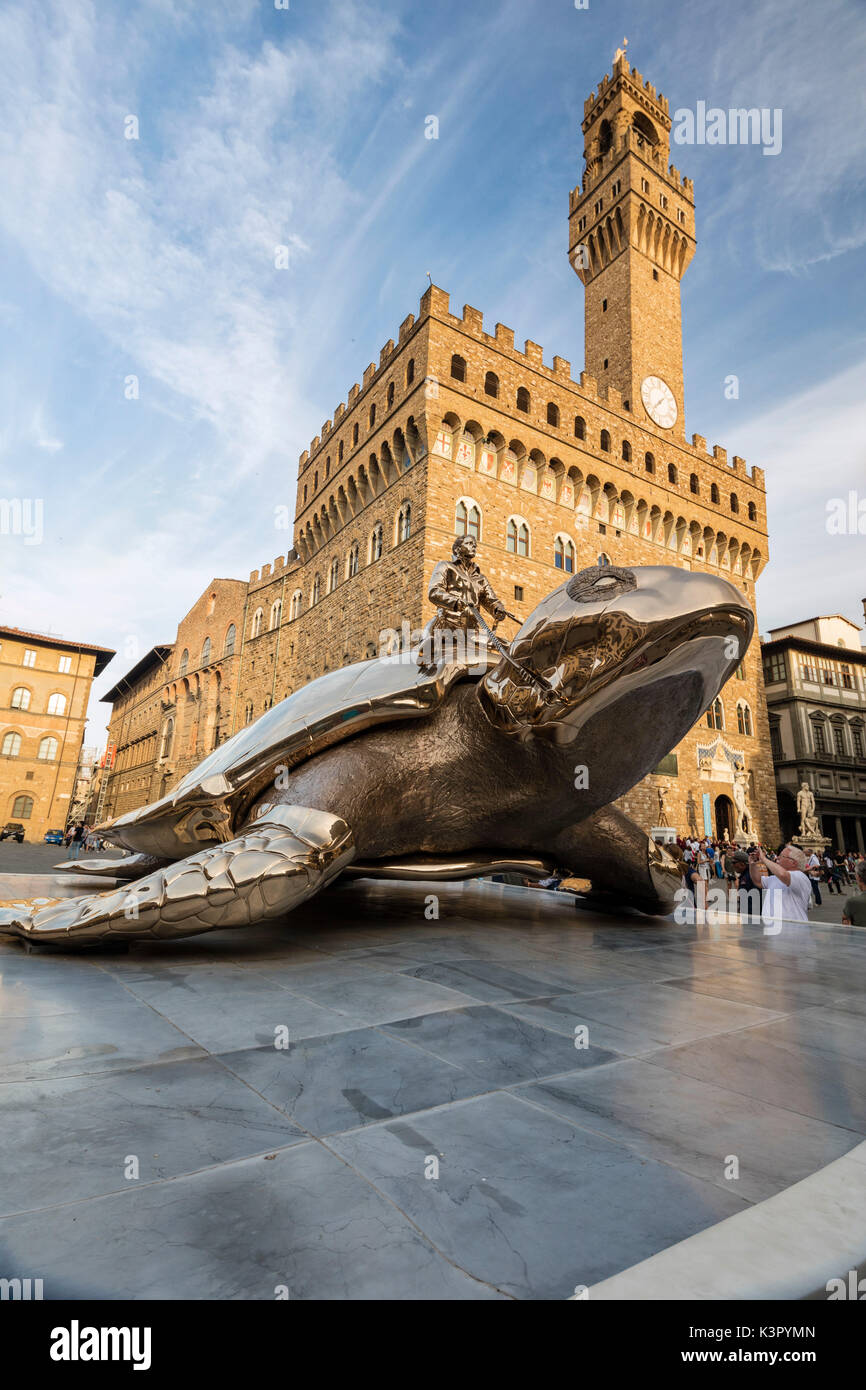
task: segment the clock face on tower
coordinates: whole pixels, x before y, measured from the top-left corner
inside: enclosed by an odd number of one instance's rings
[[[664,380],[656,376],[649,376],[643,380],[641,388],[641,398],[648,415],[659,426],[666,429],[671,428],[676,422],[678,414],[676,401],[671,390]]]

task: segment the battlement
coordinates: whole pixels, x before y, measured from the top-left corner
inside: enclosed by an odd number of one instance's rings
[[[692,179],[681,174],[675,165],[669,164],[666,169],[662,152],[634,128],[628,128],[605,153],[596,157],[591,167],[584,171],[581,184],[571,191],[569,209],[571,214],[583,196],[597,187],[629,150],[636,152],[644,161],[654,167],[659,175],[669,183],[689,201],[694,203],[694,185]]]
[[[604,74],[597,91],[593,91],[584,103],[584,120],[588,117],[594,107],[618,78],[623,78],[628,83],[638,89],[664,116],[669,116],[669,102],[661,92],[657,92],[653,84],[645,80],[636,68],[630,66],[625,55],[620,53],[614,60],[612,74]]]
[[[347,402],[341,402],[334,410],[333,421],[329,420],[322,426],[320,434],[314,437],[309,448],[300,455],[298,472],[302,473],[327,438],[352,409],[362,394],[366,392],[408,340],[415,326],[416,321],[414,314],[409,314],[400,326],[397,346],[390,338],[380,351],[378,366],[374,363],[369,363],[363,374],[362,384],[354,383],[348,392]]]
[[[482,313],[473,307],[464,305],[463,316],[450,313],[450,294],[434,285],[424,295],[421,302],[422,317],[427,313],[440,319],[456,330],[486,343],[536,372],[569,388],[589,403],[603,405],[619,414],[624,424],[636,424],[633,414],[624,408],[620,391],[612,387],[600,389],[595,378],[586,372],[581,372],[578,381],[573,378],[569,360],[554,355],[552,367],[543,362],[543,347],[531,340],[526,340],[522,352],[514,346],[514,330],[497,322],[493,336],[484,331]],[[691,451],[705,459],[752,480],[759,486],[763,486],[762,470],[753,468],[750,474],[743,459],[736,455],[730,463],[725,448],[715,444],[709,452],[705,437],[693,434]],[[689,444],[681,444],[677,447],[689,449]]]
[[[558,355],[553,357],[552,365],[545,364],[543,347],[532,340],[525,340],[522,351],[515,347],[514,329],[497,322],[493,335],[485,331],[483,312],[472,306],[464,305],[462,315],[451,313],[450,293],[432,284],[421,297],[418,320],[410,314],[401,326],[397,349],[391,339],[382,350],[378,369],[371,363],[365,371],[363,388],[355,382],[348,395],[348,406],[339,405],[334,413],[334,426],[343,419],[379,376],[411,332],[428,318],[434,318],[458,332],[486,344],[515,362],[559,385],[568,389],[585,402],[602,406],[617,413],[625,427],[640,428],[632,413],[624,408],[621,392],[613,387],[600,388],[596,379],[586,372],[581,372],[578,381],[573,377],[570,361]],[[693,433],[691,443],[678,443],[677,448],[685,449],[731,473],[738,474],[763,489],[763,472],[755,467],[750,472],[741,456],[736,456],[729,462],[724,448],[715,444],[708,453],[705,437]],[[330,421],[299,458],[299,473],[306,469],[329,432]]]
[[[286,556],[281,555],[275,558],[272,563],[263,564],[260,570],[255,570],[250,573],[249,584],[261,586],[281,578],[297,566],[298,562],[297,552],[291,550]]]

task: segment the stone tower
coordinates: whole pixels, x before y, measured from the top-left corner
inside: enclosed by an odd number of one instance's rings
[[[669,164],[671,122],[666,99],[630,65],[619,49],[611,72],[584,103],[585,169],[581,186],[570,194],[570,261],[585,286],[585,355],[587,370],[600,387],[619,391],[623,405],[641,424],[648,419],[672,438],[684,439],[683,382],[680,280],[695,250],[693,185]]]

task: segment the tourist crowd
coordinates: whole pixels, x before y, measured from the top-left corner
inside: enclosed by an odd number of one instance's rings
[[[85,852],[100,851],[103,846],[103,840],[91,827],[80,822],[68,825],[64,835],[64,843],[67,849],[67,859],[78,859],[83,848]]]
[[[831,893],[841,894],[843,885],[854,888],[854,894],[847,897],[843,909],[843,922],[866,926],[866,856],[853,850],[807,854],[796,846],[782,843],[775,852],[754,841],[745,848],[709,837],[678,837],[667,849],[674,854],[683,877],[683,883],[698,908],[707,905],[710,886],[724,884],[727,890],[752,895],[759,892],[762,915],[793,920],[807,920],[810,897],[821,906],[821,884]],[[753,911],[754,897],[738,898],[743,913]]]

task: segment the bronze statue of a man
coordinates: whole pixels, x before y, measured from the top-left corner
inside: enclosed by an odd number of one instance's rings
[[[491,585],[475,562],[476,542],[473,536],[462,535],[455,538],[452,547],[452,559],[438,562],[432,573],[428,596],[437,606],[437,612],[424,629],[419,656],[421,665],[428,665],[436,659],[436,646],[443,647],[450,641],[455,650],[448,653],[454,658],[459,642],[446,634],[461,634],[466,646],[476,651],[474,657],[467,654],[466,660],[477,660],[480,654],[478,649],[484,642],[476,614],[486,608],[498,623],[507,615],[505,605],[495,594]]]

